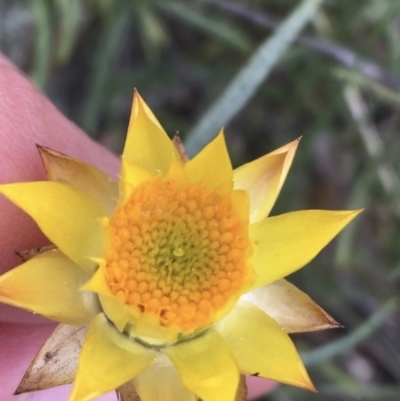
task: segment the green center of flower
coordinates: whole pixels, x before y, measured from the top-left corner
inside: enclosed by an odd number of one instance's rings
[[[220,310],[227,306],[228,302],[239,297],[246,279],[249,245],[248,228],[234,212],[230,196],[224,197],[213,190],[203,188],[199,185],[191,184],[182,188],[174,180],[158,177],[144,183],[134,190],[127,202],[116,210],[109,223],[110,244],[106,257],[106,279],[113,294],[120,300],[132,308],[132,314],[135,318],[150,317],[160,326],[173,329],[183,333],[192,333],[196,330],[210,325]]]

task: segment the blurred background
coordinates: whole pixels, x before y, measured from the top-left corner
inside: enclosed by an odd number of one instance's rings
[[[277,58],[267,76],[266,57],[257,59],[260,49],[270,40],[282,41],[276,28],[302,3],[297,0],[141,0],[34,0],[0,0],[0,49],[36,83],[67,116],[94,138],[117,153],[121,152],[128,122],[133,88],[137,88],[171,136],[178,131],[192,155],[216,133],[222,120],[234,166],[247,162],[303,135],[294,164],[273,213],[312,208],[343,209],[365,207],[366,211],[318,257],[304,269],[289,278],[346,327],[340,330],[292,336],[303,355],[319,393],[315,394],[283,386],[261,399],[274,401],[365,400],[400,400],[400,315],[397,310],[400,278],[400,0],[327,0],[309,16],[310,21],[283,54]],[[252,88],[249,95],[231,96],[206,131],[203,116],[221,97],[227,88],[238,84],[237,75],[250,59],[257,61],[241,83],[243,88]],[[254,80],[260,70],[264,76],[259,83]],[[209,123],[214,116],[207,114],[206,119]]]

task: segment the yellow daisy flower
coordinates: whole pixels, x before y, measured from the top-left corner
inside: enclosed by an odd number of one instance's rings
[[[50,181],[0,185],[1,193],[31,216],[55,247],[44,251],[0,277],[0,301],[35,312],[61,323],[32,363],[17,392],[36,390],[74,381],[69,401],[87,401],[115,389],[123,400],[135,393],[143,401],[234,401],[241,374],[252,374],[311,390],[313,386],[294,346],[287,333],[308,331],[337,326],[335,322],[305,294],[282,278],[304,266],[341,230],[360,212],[307,210],[268,217],[292,162],[298,140],[232,171],[222,132],[193,159],[187,160],[169,138],[144,101],[136,93],[123,156],[119,185],[93,166],[43,147],[38,147]]]

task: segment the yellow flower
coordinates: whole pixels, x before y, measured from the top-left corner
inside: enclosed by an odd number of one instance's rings
[[[119,387],[120,392],[136,391],[142,401],[193,401],[198,397],[205,401],[234,401],[241,374],[253,374],[303,388],[314,388],[287,333],[315,330],[335,326],[335,322],[306,295],[282,278],[308,263],[360,211],[300,211],[267,218],[289,170],[297,145],[296,141],[233,171],[222,132],[193,159],[186,161],[164,131],[143,100],[136,94],[124,152],[119,186],[95,167],[45,148],[39,148],[50,181],[1,185],[0,192],[31,216],[56,248],[47,250],[0,277],[0,301],[38,313],[62,323],[33,362],[19,391],[38,389],[74,380],[70,401],[87,401]],[[75,363],[67,351],[63,370],[51,369],[44,376],[41,371],[44,361],[50,365],[60,338],[65,352],[76,339],[83,341],[74,381]]]

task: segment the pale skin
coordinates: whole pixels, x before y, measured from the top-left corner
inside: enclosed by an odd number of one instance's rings
[[[45,180],[45,174],[36,149],[35,144],[46,146],[90,163],[101,169],[117,180],[120,159],[109,151],[93,141],[60,113],[42,93],[38,91],[10,61],[0,54],[0,183]],[[46,338],[50,335],[56,324],[44,318],[0,303],[0,394],[2,401],[49,401],[67,399],[68,386],[17,396],[12,395],[30,362]],[[4,198],[0,196],[0,275],[21,263],[18,257],[12,251],[34,248],[49,243],[30,218]],[[275,383],[251,377],[249,381],[249,397],[256,397],[272,389]],[[111,394],[100,398],[104,401],[116,400],[115,394]]]

